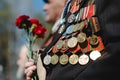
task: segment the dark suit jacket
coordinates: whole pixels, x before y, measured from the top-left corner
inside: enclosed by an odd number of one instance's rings
[[[101,33],[100,33],[102,38],[105,45],[105,48],[106,52],[103,52],[103,54],[100,58],[95,61],[91,61],[86,65],[83,66],[79,64],[73,65],[68,64],[64,66],[58,64],[51,69],[48,73],[47,75],[47,79],[45,80],[120,80],[120,0],[96,0],[97,15],[100,22],[101,29]]]

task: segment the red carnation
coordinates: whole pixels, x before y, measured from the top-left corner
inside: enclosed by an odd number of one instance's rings
[[[30,19],[31,24],[36,24],[36,25],[40,24],[38,20],[34,18]],[[41,24],[41,26],[42,26],[42,25]]]
[[[33,35],[38,35],[38,36],[43,38],[46,31],[46,28],[42,27],[40,23],[38,26],[33,29]]]
[[[22,21],[26,21],[25,20],[27,21],[29,18],[30,17],[26,15],[23,15],[19,16],[16,20],[15,24],[18,28],[22,28],[21,25]]]

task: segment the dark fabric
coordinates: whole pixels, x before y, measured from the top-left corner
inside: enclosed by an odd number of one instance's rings
[[[120,0],[96,0],[97,15],[100,22],[101,30],[101,36],[103,39],[104,45],[105,43],[105,48],[106,52],[103,53],[102,57],[95,61],[90,61],[87,65],[83,66],[79,64],[75,65],[72,65],[68,64],[64,66],[58,64],[51,69],[48,73],[47,75],[47,79],[45,80],[120,80],[120,8]]]

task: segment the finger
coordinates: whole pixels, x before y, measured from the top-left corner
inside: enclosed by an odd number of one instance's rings
[[[25,74],[28,74],[28,72],[33,71],[37,70],[36,69],[36,66],[34,65],[32,66],[31,66],[26,69],[25,70]]]
[[[31,80],[31,78],[30,77],[26,77],[26,80]]]
[[[31,77],[33,73],[33,71],[29,71],[26,75],[27,80],[30,79],[31,79]]]
[[[33,65],[34,65],[34,61],[30,61],[26,63],[25,64],[25,68],[27,68]]]
[[[31,80],[31,77],[33,73],[33,71],[29,71],[26,75],[26,80]]]

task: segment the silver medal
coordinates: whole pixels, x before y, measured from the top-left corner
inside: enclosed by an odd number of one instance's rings
[[[96,51],[92,51],[89,56],[90,56],[90,59],[94,60],[98,59],[101,55],[101,53],[99,51],[95,50]]]
[[[86,55],[84,54],[80,56],[79,59],[79,64],[84,65],[86,65],[89,61],[89,57]]]
[[[68,21],[67,19],[68,23],[72,23],[75,19],[76,18],[74,14],[72,14],[68,17]]]
[[[73,48],[76,47],[78,41],[76,37],[73,37],[69,39],[67,43],[67,44],[69,48]]]
[[[49,65],[51,62],[51,56],[50,55],[46,55],[43,60],[43,62],[45,65]]]

